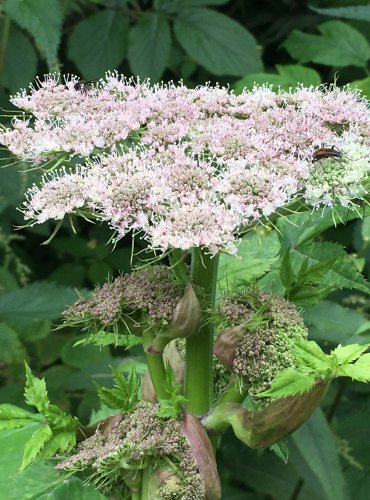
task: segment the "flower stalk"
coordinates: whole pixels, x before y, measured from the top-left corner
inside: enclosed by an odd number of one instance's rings
[[[165,384],[166,374],[162,353],[150,352],[150,349],[153,344],[155,336],[153,332],[149,330],[142,333],[143,345],[147,363],[149,372],[153,386],[155,390],[156,395],[158,399],[168,399],[169,396],[165,388]]]
[[[209,409],[212,402],[212,393],[213,367],[212,361],[214,328],[212,323],[207,316],[209,311],[214,308],[218,265],[218,255],[212,257],[199,247],[192,250],[191,278],[194,285],[201,287],[204,291],[203,307],[205,310],[205,315],[202,319],[198,335],[187,338],[186,345],[186,363],[185,396],[187,400],[187,410],[197,416],[203,416]]]

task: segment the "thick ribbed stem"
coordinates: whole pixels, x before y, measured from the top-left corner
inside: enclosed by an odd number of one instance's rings
[[[199,334],[188,338],[186,342],[186,368],[185,391],[187,410],[197,416],[203,416],[209,409],[212,402],[212,391],[213,365],[212,361],[213,349],[213,324],[208,314],[214,309],[217,274],[218,260],[218,256],[212,257],[199,248],[192,250],[192,260],[191,271],[192,281],[195,286],[201,287],[204,291],[204,298],[202,304],[206,311],[202,319],[202,326],[200,327]]]

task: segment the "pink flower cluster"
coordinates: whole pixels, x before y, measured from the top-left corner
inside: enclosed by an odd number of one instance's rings
[[[172,84],[152,87],[109,73],[106,78],[93,85],[81,86],[74,77],[63,83],[59,77],[49,76],[29,93],[23,92],[12,98],[13,104],[25,111],[23,117],[13,119],[13,127],[0,132],[0,142],[21,159],[37,164],[64,156],[63,169],[44,179],[42,186],[32,186],[22,211],[32,223],[41,223],[48,219],[60,220],[67,214],[79,213],[81,209],[93,212],[112,226],[120,237],[130,230],[143,233],[153,247],[158,249],[204,247],[213,253],[223,250],[235,253],[237,233],[252,222],[269,216],[298,195],[314,207],[340,202],[348,206],[353,198],[361,198],[366,191],[364,184],[370,172],[370,112],[366,102],[355,93],[348,90],[312,88],[299,88],[295,91],[275,93],[263,86],[236,96],[226,88],[204,86],[194,89]],[[313,152],[319,148],[333,145],[346,152],[342,158],[325,158],[313,163]],[[73,167],[78,162],[84,166]]]

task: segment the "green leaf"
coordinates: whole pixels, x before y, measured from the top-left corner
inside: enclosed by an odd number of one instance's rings
[[[11,25],[8,42],[5,53],[5,56],[3,64],[3,73],[1,81],[1,84],[12,93],[17,92],[22,87],[26,87],[36,74],[37,68],[37,55],[29,39],[15,25]],[[1,31],[2,29],[3,23],[1,23]]]
[[[48,492],[42,495],[37,497],[37,500],[103,500],[107,498],[97,491],[93,485],[89,485],[83,484],[83,482],[75,477],[63,481],[63,483],[48,489]]]
[[[244,88],[252,90],[255,85],[261,85],[265,84],[272,85],[272,89],[276,91],[280,88],[284,90],[288,90],[296,87],[300,84],[307,86],[317,86],[321,84],[321,79],[318,72],[310,68],[300,65],[276,65],[277,74],[273,73],[257,73],[248,75],[234,83],[232,87],[238,95],[240,94]]]
[[[285,440],[276,443],[271,446],[270,449],[272,451],[286,464],[288,463],[289,453],[289,449]]]
[[[327,356],[316,342],[300,339],[298,339],[294,344],[293,350],[295,355],[297,358],[298,369],[301,366],[308,367],[318,372],[326,371],[330,366],[330,356]]]
[[[23,460],[21,466],[20,471],[22,471],[33,462],[47,442],[51,439],[52,435],[52,431],[48,425],[43,425],[33,433],[30,440],[26,443],[24,451]]]
[[[85,338],[75,342],[74,346],[82,345],[86,345],[90,344],[98,346],[103,347],[110,345],[114,345],[116,347],[120,346],[129,349],[138,345],[142,345],[142,337],[137,336],[128,334],[127,335],[117,334],[101,330],[98,332],[90,335]]]
[[[277,261],[280,248],[280,244],[276,232],[272,232],[267,234],[259,234],[256,232],[252,232],[245,235],[238,247],[238,252],[236,256],[232,256],[224,254],[220,255],[218,271],[218,285],[221,290],[226,290],[230,291],[235,287],[242,282],[246,283],[260,277],[271,269],[272,265]]]
[[[39,451],[38,458],[41,459],[46,459],[54,456],[58,453],[66,453],[71,450],[76,446],[76,432],[67,431],[63,431],[53,435],[40,452]]]
[[[114,387],[110,389],[103,387],[96,383],[95,384],[99,397],[103,404],[113,409],[118,409],[123,413],[129,413],[135,408],[139,400],[139,389],[141,384],[141,380],[137,373],[134,365],[132,365],[131,370],[126,378],[125,376],[117,370],[113,369]]]
[[[348,363],[352,362],[356,360],[370,347],[369,343],[362,345],[356,344],[352,344],[343,346],[340,344],[331,352],[331,356],[335,356],[336,359],[339,365]]]
[[[178,14],[174,24],[174,30],[178,40],[188,55],[199,64],[215,75],[225,75],[242,76],[246,74],[259,71],[262,66],[255,39],[248,31],[235,21],[220,13],[203,8],[186,9]]]
[[[16,23],[31,34],[35,38],[36,44],[45,55],[50,72],[56,69],[57,62],[57,53],[60,42],[62,25],[62,14],[60,2],[57,0],[5,0],[4,9],[5,13]]]
[[[119,410],[114,410],[103,404],[102,403],[100,407],[98,410],[93,410],[89,421],[89,425],[92,425],[111,416],[119,414]]]
[[[260,397],[264,397],[281,398],[293,395],[300,394],[310,391],[313,387],[316,381],[314,376],[306,373],[302,373],[293,368],[288,368],[282,372],[272,381],[271,388],[257,395]]]
[[[0,360],[6,364],[17,363],[23,362],[27,357],[27,354],[25,349],[19,339],[16,331],[5,323],[0,323],[0,341],[1,343]]]
[[[314,11],[320,14],[335,17],[357,20],[362,21],[366,21],[370,22],[370,5],[355,5],[346,7],[328,8],[319,8],[311,5],[309,8]]]
[[[2,404],[0,407],[0,430],[9,429],[21,428],[27,425],[31,422],[37,420],[37,415],[34,414],[16,406],[8,404]]]
[[[283,44],[292,57],[296,59],[301,63],[312,62],[337,67],[352,66],[365,67],[370,57],[370,47],[365,37],[357,30],[346,23],[339,21],[329,21],[318,26],[321,35],[316,35],[308,34],[295,30],[291,33]]]
[[[175,419],[178,418],[182,411],[182,408],[186,400],[186,398],[180,394],[181,390],[181,384],[176,383],[175,378],[175,374],[173,369],[169,361],[167,359],[166,366],[166,371],[165,390],[169,395],[169,399],[159,399],[160,407],[156,414],[160,418],[166,419],[171,418]]]
[[[171,33],[167,19],[163,16],[154,12],[146,12],[130,31],[128,57],[131,69],[135,76],[137,75],[143,78],[150,78],[154,83],[159,81],[167,65],[169,58],[171,46]]]
[[[307,422],[296,431],[291,437],[289,444],[291,462],[303,479],[312,487],[319,498],[323,495],[326,500],[344,500],[345,496],[345,487],[344,480],[333,436],[329,426],[322,411],[318,409]]]
[[[11,292],[0,297],[0,319],[14,323],[27,323],[31,321],[39,320],[56,319],[66,307],[77,299],[76,291],[71,288],[61,286],[46,282],[38,282],[26,287]]]
[[[355,380],[362,382],[370,382],[370,353],[361,356],[355,363],[351,364],[346,364],[341,366],[339,374],[343,376],[348,376]]]
[[[124,15],[117,11],[107,9],[100,11],[93,15],[85,19],[75,26],[68,40],[68,56],[76,65],[86,80],[102,77],[106,71],[114,69],[122,62],[126,55],[128,39],[128,20]]]
[[[45,380],[35,377],[32,373],[27,363],[25,363],[26,371],[26,377],[25,396],[25,400],[28,405],[33,406],[41,413],[43,413],[50,403],[48,397]]]
[[[370,99],[370,75],[369,77],[359,80],[352,81],[349,85],[350,90],[351,89],[359,89],[362,93],[362,95],[368,99]]]

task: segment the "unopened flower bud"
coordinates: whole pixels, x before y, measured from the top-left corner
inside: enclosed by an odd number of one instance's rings
[[[291,396],[272,401],[269,405],[261,410],[251,412],[245,409],[243,405],[235,403],[225,403],[218,406],[202,419],[202,423],[205,428],[218,432],[223,432],[230,426],[232,427],[236,436],[245,444],[252,448],[263,448],[268,447],[281,440],[292,433],[308,419],[319,405],[326,393],[328,388],[328,384],[323,382],[317,382],[314,388],[310,391],[304,394]]]
[[[223,365],[227,368],[232,368],[236,349],[244,334],[245,330],[245,325],[239,325],[237,326],[231,327],[225,330],[219,334],[214,345],[213,353]]]
[[[147,495],[147,500],[163,500],[183,497],[184,493],[184,488],[178,476],[174,470],[169,467],[161,467],[153,471],[150,476]]]

